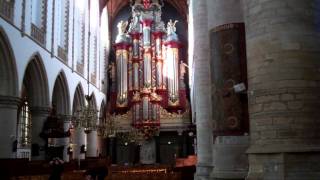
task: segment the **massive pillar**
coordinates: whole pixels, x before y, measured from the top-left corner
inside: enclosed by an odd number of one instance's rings
[[[1,126],[0,124],[1,129],[1,133],[0,140],[1,144],[0,149],[0,158],[15,158],[13,152],[14,141],[16,140],[16,136],[17,118],[17,112],[19,101],[20,103],[19,98],[6,96],[0,96],[0,117]],[[16,149],[16,144],[15,147]]]
[[[248,127],[248,120],[247,95],[244,93],[237,93],[232,89],[235,84],[246,84],[246,78],[247,74],[246,70],[245,43],[245,37],[242,5],[240,0],[207,0],[208,4],[208,24],[210,32],[210,57],[212,88],[212,98],[213,130],[214,139],[213,150],[213,163],[214,169],[211,175],[212,179],[242,179],[246,177],[248,170],[248,159],[246,155],[246,151],[249,145]]]
[[[249,156],[249,180],[267,179],[304,180],[318,179],[320,170],[320,128],[319,124],[320,116],[319,112],[320,100],[320,75],[319,71],[320,63],[320,43],[319,20],[319,0],[306,0],[302,1],[294,0],[270,0],[266,1],[246,0],[244,6],[246,27],[248,70],[250,126],[251,144],[248,150]]]
[[[31,139],[32,145],[32,160],[44,160],[45,158],[45,152],[46,140],[41,137],[40,136],[41,131],[42,133],[43,127],[43,126],[49,115],[51,110],[49,107],[31,107],[32,131],[31,129],[32,136],[31,134],[32,140]]]
[[[68,150],[68,149],[70,146],[70,137],[65,137],[63,138],[62,139],[62,145],[64,146],[63,153],[63,160],[66,162],[68,162],[73,158],[69,157]],[[70,115],[66,115],[64,116],[63,117],[63,124],[64,132],[65,132],[69,131],[71,119],[73,117]]]
[[[87,134],[87,151],[86,156],[89,157],[97,157],[98,140],[97,131],[95,130]]]
[[[85,152],[82,150],[86,150],[84,148],[86,145],[86,135],[84,131],[84,128],[76,128],[73,135],[73,138],[75,142],[75,145],[73,151],[74,159],[85,159]]]
[[[195,92],[195,100],[197,135],[197,158],[198,156],[197,168],[195,178],[199,180],[203,180],[208,179],[212,169],[212,145],[213,141],[212,136],[212,122],[211,107],[210,92],[211,88],[210,84],[209,51],[208,28],[207,9],[207,5],[206,1],[201,0],[193,1],[194,5],[194,38],[195,42],[194,47],[194,83],[193,87]]]

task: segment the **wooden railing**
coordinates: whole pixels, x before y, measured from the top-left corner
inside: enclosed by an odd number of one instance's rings
[[[173,171],[172,167],[159,165],[157,166],[113,166],[109,167],[108,172],[109,170],[108,175],[106,179],[111,180],[129,180],[127,179],[134,180],[182,180],[182,173],[177,171]]]
[[[0,13],[2,17],[12,22],[13,22],[14,7],[14,3],[13,1],[1,0],[0,1]]]
[[[191,166],[195,166],[197,162],[197,156],[193,155],[190,155],[186,158],[177,158],[176,161],[176,167],[180,167]]]
[[[17,179],[22,180],[48,180],[52,172],[54,167],[50,165],[48,161],[30,161],[27,159],[0,159],[0,180],[4,179],[15,180]],[[85,160],[81,160],[80,168],[77,161],[73,161],[63,164],[63,171],[61,175],[61,180],[86,180],[86,175],[92,173],[97,174],[102,172],[100,171],[107,171],[107,166],[111,164],[108,159],[91,158]]]
[[[29,148],[24,149],[20,148],[18,148],[17,151],[17,158],[23,158],[30,159],[31,157],[31,149]]]
[[[35,24],[31,24],[31,36],[39,43],[44,46],[45,44],[45,31],[42,29],[38,28]]]
[[[60,46],[58,46],[58,57],[60,58],[65,62],[67,62],[67,53],[65,49]]]

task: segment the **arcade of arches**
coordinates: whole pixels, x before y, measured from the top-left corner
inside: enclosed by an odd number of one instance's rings
[[[82,179],[90,176],[99,179],[168,179],[227,180],[315,180],[320,178],[320,115],[318,111],[320,103],[320,0],[314,0],[111,0],[0,0],[0,170],[0,179],[26,178],[33,179],[60,176],[64,179]],[[64,171],[57,170],[57,166],[49,165],[54,157],[64,162]]]

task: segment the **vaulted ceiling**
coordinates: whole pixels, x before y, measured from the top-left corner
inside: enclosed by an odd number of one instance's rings
[[[100,0],[100,7],[105,7],[105,5],[107,5],[109,18],[110,18],[110,22],[112,22],[114,18],[122,8],[130,3],[130,0]],[[183,18],[183,19],[187,20],[188,9],[187,0],[163,0],[171,4],[180,14]]]

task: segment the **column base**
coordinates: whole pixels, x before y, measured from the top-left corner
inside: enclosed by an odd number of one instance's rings
[[[196,168],[196,172],[194,176],[194,179],[197,180],[209,180],[211,179],[210,175],[212,171],[213,167],[214,166],[210,165],[197,164]]]
[[[247,176],[246,180],[318,180],[320,176],[320,153],[318,152],[282,153],[256,154],[249,154],[249,164],[250,164],[248,176]]]
[[[216,180],[221,179],[233,179],[231,180],[243,179],[247,176],[248,172],[248,158],[246,154],[246,151],[249,146],[249,136],[219,136],[215,139],[215,143],[213,145],[213,163],[214,169],[212,172],[211,177]]]

